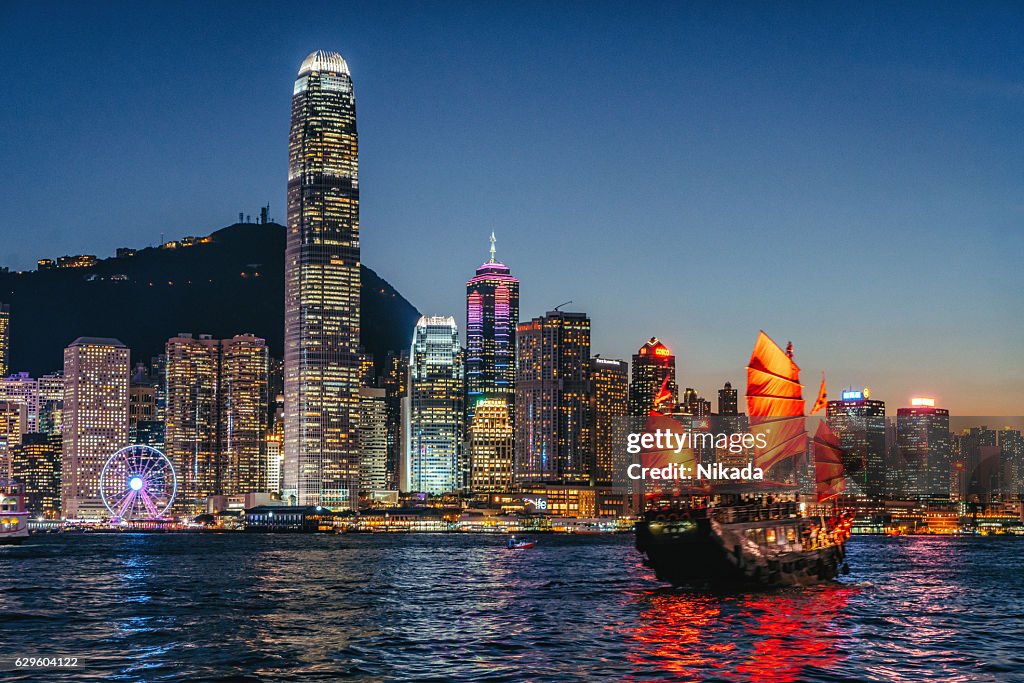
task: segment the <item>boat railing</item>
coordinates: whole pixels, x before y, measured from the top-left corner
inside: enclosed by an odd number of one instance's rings
[[[776,520],[784,520],[799,516],[799,508],[796,502],[787,501],[765,505],[756,504],[729,506],[714,509],[713,516],[721,523],[746,523]]]

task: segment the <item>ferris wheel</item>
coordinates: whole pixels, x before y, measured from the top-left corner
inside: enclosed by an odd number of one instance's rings
[[[105,463],[100,476],[100,492],[103,503],[114,519],[124,520],[141,519],[158,519],[166,514],[174,500],[177,490],[177,476],[169,459],[157,449],[142,445],[134,445],[117,450]]]

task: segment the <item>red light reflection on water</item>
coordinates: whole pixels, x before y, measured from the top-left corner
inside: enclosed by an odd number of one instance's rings
[[[706,680],[710,678],[739,681],[776,681],[781,683],[801,681],[801,672],[810,667],[827,669],[839,664],[841,654],[836,648],[836,641],[842,637],[842,627],[835,621],[845,609],[854,588],[829,586],[811,589],[749,595],[726,596],[686,593],[656,593],[647,595],[648,606],[640,616],[640,625],[631,632],[634,644],[629,655],[630,662],[648,668],[654,667],[661,675],[670,674],[674,680]],[[641,675],[634,680],[647,680]]]

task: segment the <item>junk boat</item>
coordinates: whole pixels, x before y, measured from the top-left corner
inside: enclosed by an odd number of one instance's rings
[[[792,344],[784,351],[761,331],[748,366],[747,405],[751,434],[765,436],[753,449],[752,462],[764,472],[788,472],[788,481],[738,481],[677,487],[669,493],[646,493],[647,508],[636,528],[636,546],[659,579],[676,585],[713,585],[723,587],[808,585],[833,580],[845,567],[845,542],[849,538],[853,517],[825,504],[844,490],[845,478],[838,439],[822,420],[812,443],[817,496],[800,496],[797,479],[801,464],[806,471],[808,443],[798,366],[792,360]],[[694,427],[659,409],[664,405],[667,391],[664,385],[647,420],[647,430]],[[693,466],[699,454],[691,452],[651,451],[643,453],[644,466],[663,467],[667,461]],[[825,378],[813,412],[825,406]]]
[[[19,544],[29,536],[28,524],[29,514],[26,510],[25,505],[24,487],[19,483],[8,480],[0,480],[0,545],[11,544]]]

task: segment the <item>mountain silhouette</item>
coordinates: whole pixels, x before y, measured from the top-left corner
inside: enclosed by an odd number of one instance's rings
[[[10,304],[10,372],[26,371],[35,376],[63,368],[63,348],[80,336],[115,337],[130,347],[133,365],[163,352],[167,339],[181,332],[210,335],[217,339],[250,332],[267,340],[272,357],[283,356],[285,227],[278,224],[238,223],[217,231],[208,237],[182,240],[174,248],[154,247],[102,260],[90,267],[45,269],[28,272],[0,272],[0,302]],[[361,343],[380,366],[387,352],[408,348],[419,312],[392,286],[364,265],[361,270]]]

